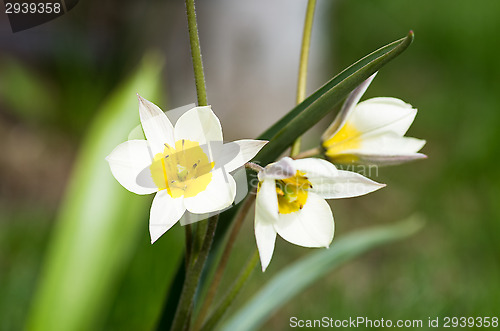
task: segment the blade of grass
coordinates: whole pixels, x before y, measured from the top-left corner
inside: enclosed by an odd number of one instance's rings
[[[311,254],[278,273],[248,302],[231,317],[220,329],[224,331],[239,330],[239,331],[256,330],[275,312],[282,306],[317,280],[344,263],[378,246],[386,244],[403,239],[415,233],[422,228],[423,222],[417,218],[412,218],[394,225],[384,226],[358,231],[335,240],[329,250],[322,250]]]
[[[144,220],[151,199],[145,197],[140,197],[127,191],[113,178],[105,158],[118,144],[125,141],[130,130],[139,123],[136,92],[155,100],[159,90],[163,60],[157,55],[150,54],[144,58],[138,71],[111,95],[90,127],[79,152],[52,236],[27,326],[28,330],[74,331],[99,329],[99,325],[108,313],[114,292],[119,284],[119,278],[131,258],[141,236],[147,233],[147,225]]]

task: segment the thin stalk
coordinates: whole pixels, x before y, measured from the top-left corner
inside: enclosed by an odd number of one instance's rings
[[[202,221],[196,223],[196,229],[194,233],[193,244],[192,252],[191,257],[191,264],[195,263],[194,262],[197,258],[199,253],[207,231],[208,224],[206,220],[202,220]]]
[[[247,214],[256,198],[255,192],[251,192],[243,204],[235,218],[229,238],[222,256],[215,272],[214,277],[206,296],[202,307],[199,314],[196,318],[196,323],[193,330],[199,330],[210,308],[219,286],[233,248],[235,241]]]
[[[187,246],[186,251],[190,250],[190,261],[188,261],[186,275],[182,290],[172,325],[171,330],[175,331],[188,329],[196,292],[206,260],[208,256],[213,240],[218,220],[218,214],[201,223],[197,227],[197,234],[192,247],[196,247],[196,241],[202,242],[201,248],[197,251]],[[196,17],[194,0],[185,0],[192,59],[195,79],[198,103],[199,107],[208,105],[203,67]],[[200,233],[205,233],[202,239]]]
[[[304,158],[311,157],[318,155],[322,153],[322,148],[320,147],[316,147],[302,152],[297,154],[292,158],[296,159],[300,159]]]
[[[299,66],[296,103],[299,104],[304,100],[306,96],[306,92],[307,76],[310,48],[312,29],[314,19],[314,15],[316,4],[316,0],[308,0],[304,25]],[[293,157],[300,152],[301,139],[300,137],[295,140],[292,146],[291,155]]]
[[[230,289],[214,311],[210,316],[207,322],[203,326],[201,330],[206,331],[213,330],[222,317],[224,313],[239,293],[242,288],[255,268],[259,260],[259,254],[257,248],[243,270],[233,284]]]
[[[186,244],[185,242],[186,248],[185,260],[186,264],[186,272],[188,268],[189,268],[192,250],[192,246],[193,244],[192,242],[193,238],[192,233],[192,229],[191,224],[187,224],[185,227],[185,238]]]
[[[194,0],[185,0],[188,23],[188,27],[191,51],[195,80],[197,94],[198,104],[200,106],[206,106],[208,105],[205,81],[201,51],[197,24],[195,7]]]
[[[208,221],[208,225],[206,235],[196,261],[188,270],[179,301],[176,312],[171,328],[172,331],[184,330],[188,327],[195,295],[202,272],[211,247],[217,224],[218,215],[211,217]]]
[[[255,163],[251,162],[247,162],[245,165],[245,168],[250,169],[258,173],[259,172],[265,169],[261,166]]]

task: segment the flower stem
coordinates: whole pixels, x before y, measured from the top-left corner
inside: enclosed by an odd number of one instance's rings
[[[215,272],[214,277],[207,294],[199,314],[196,318],[197,321],[193,330],[199,330],[210,308],[219,286],[221,280],[230,257],[234,243],[247,214],[256,198],[255,192],[251,192],[236,215],[235,219],[229,238],[222,256]]]
[[[197,234],[193,244],[189,243],[189,239],[193,237],[191,227],[186,228],[186,254],[190,253],[187,259],[186,275],[174,318],[171,328],[173,331],[189,329],[189,325],[193,307],[195,294],[198,287],[202,272],[212,244],[218,220],[218,214],[201,223],[197,227]],[[202,59],[196,18],[196,14],[194,0],[185,0],[191,51],[198,102],[199,107],[208,105]],[[199,251],[193,248],[202,241],[201,247]]]
[[[297,154],[292,158],[296,159],[300,159],[314,156],[318,155],[322,153],[322,148],[320,147],[316,147],[302,152]]]
[[[187,271],[190,265],[191,256],[192,250],[192,240],[193,238],[192,233],[192,229],[191,224],[187,224],[185,227],[185,231],[186,251],[185,255],[186,271]]]
[[[300,59],[299,66],[296,103],[299,104],[305,99],[306,93],[307,74],[308,68],[308,63],[312,29],[316,4],[316,0],[308,0],[304,25]],[[293,157],[300,152],[301,139],[300,137],[295,140],[292,146],[291,155]]]
[[[189,37],[190,41],[191,53],[193,65],[195,80],[197,95],[198,102],[198,106],[206,106],[208,105],[205,81],[201,51],[198,31],[196,18],[196,14],[194,0],[185,0],[188,23]]]
[[[203,269],[211,247],[217,224],[218,216],[217,214],[209,219],[206,233],[204,241],[199,253],[192,267],[188,269],[174,319],[171,328],[172,331],[183,330],[188,328],[189,322],[194,300],[194,298]]]
[[[255,163],[251,162],[247,162],[244,167],[252,170],[258,173],[259,172],[265,169],[261,166]]]
[[[239,293],[242,288],[255,268],[258,262],[259,258],[259,254],[257,249],[255,249],[250,259],[238,277],[234,282],[230,289],[206,322],[203,326],[201,330],[204,331],[212,330],[220,320],[227,309]]]

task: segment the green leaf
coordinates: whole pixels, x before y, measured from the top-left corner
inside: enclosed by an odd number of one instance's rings
[[[260,326],[275,312],[282,306],[313,283],[342,264],[375,247],[405,238],[417,232],[423,226],[423,222],[415,217],[395,225],[382,226],[349,234],[340,239],[334,241],[330,249],[320,251],[313,253],[278,273],[246,304],[238,311],[222,326],[221,330],[226,331],[237,330],[241,331],[254,330]]]
[[[320,88],[262,134],[259,139],[271,140],[259,153],[255,159],[265,165],[273,160],[287,149],[294,141],[325,116],[355,88],[370,76],[396,57],[404,51],[411,43],[413,39],[413,33],[411,30],[406,37],[391,43],[381,48],[361,59],[343,71]]]
[[[0,81],[0,98],[3,104],[7,105],[7,110],[13,111],[15,116],[21,117],[24,121],[38,124],[49,122],[53,117],[57,108],[57,92],[53,85],[50,81],[28,66],[15,58],[3,55],[0,62],[0,75],[2,78]]]
[[[147,98],[158,99],[163,61],[158,55],[149,55],[144,58],[137,72],[111,95],[100,111],[88,131],[78,155],[68,188],[57,219],[28,321],[27,330],[73,331],[98,329],[109,312],[112,300],[123,277],[124,272],[131,259],[141,239],[148,236],[147,216],[151,198],[138,196],[125,190],[113,177],[105,158],[118,144],[126,141],[129,133],[139,122],[138,105],[136,92]],[[172,262],[180,248],[172,248]],[[164,274],[164,280],[169,278],[170,274]]]

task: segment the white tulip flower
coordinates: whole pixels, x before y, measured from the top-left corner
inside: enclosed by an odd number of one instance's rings
[[[256,199],[255,216],[255,235],[263,272],[267,268],[272,257],[277,234],[291,243],[306,247],[329,247],[334,235],[334,221],[331,209],[325,199],[349,198],[366,194],[379,189],[385,186],[354,172],[339,170],[332,164],[324,159],[310,158],[296,160],[286,157],[279,161],[268,165],[258,173],[259,185]]]
[[[326,157],[336,164],[347,164],[352,163],[386,165],[397,164],[427,157],[423,154],[417,152],[427,143],[423,140],[404,136],[414,120],[418,110],[400,99],[385,97],[374,98],[358,103],[376,74],[374,74],[351,93],[346,100],[339,114],[322,136],[323,145]]]
[[[157,192],[151,205],[149,225],[152,244],[179,220],[186,211],[196,214],[212,213],[225,209],[233,203],[236,191],[236,184],[230,172],[242,166],[257,154],[257,152],[268,142],[255,140],[241,140],[224,144],[220,122],[209,106],[191,108],[180,117],[174,127],[165,114],[158,106],[138,96],[140,120],[146,140],[129,140],[116,147],[106,159],[109,163],[113,175],[124,188],[136,194],[149,194]]]

